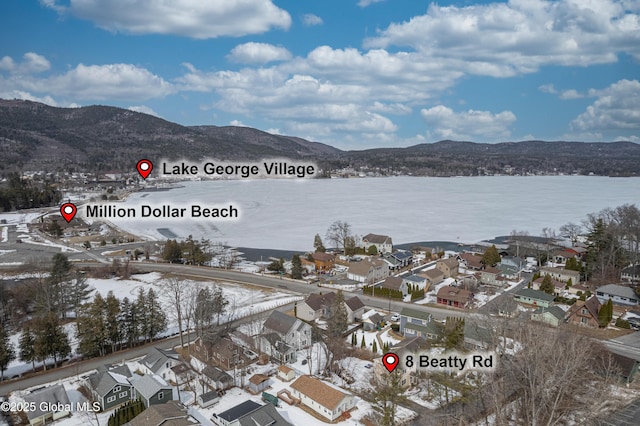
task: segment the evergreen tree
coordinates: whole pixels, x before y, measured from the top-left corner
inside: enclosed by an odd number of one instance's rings
[[[24,328],[19,340],[19,357],[21,361],[28,362],[32,363],[32,368],[35,373],[35,360],[36,360],[34,348],[35,337],[28,326]]]
[[[166,261],[172,263],[180,263],[182,259],[182,249],[177,241],[178,240],[169,240],[165,244],[163,250],[162,258]]]
[[[222,288],[217,285],[214,289],[212,296],[212,300],[213,304],[212,308],[215,313],[217,317],[217,324],[220,325],[220,319],[221,315],[225,312],[228,305],[229,305],[229,301],[224,295]]]
[[[495,265],[501,261],[501,258],[495,245],[490,246],[492,247],[487,248],[487,249],[483,255],[481,261],[481,263],[485,265],[486,266],[491,266]]]
[[[598,319],[600,327],[606,327],[609,322],[608,317],[608,304],[606,303],[602,305],[601,306],[598,312]]]
[[[607,304],[606,302],[607,308],[607,323],[611,322],[613,317],[613,304],[612,299],[608,299]]]
[[[107,332],[107,341],[111,346],[111,352],[115,352],[122,339],[122,335],[119,321],[120,311],[120,300],[114,295],[112,291],[109,291],[105,300],[104,309],[105,307],[104,318],[105,325]]]
[[[302,279],[303,271],[303,269],[300,257],[298,254],[294,254],[292,258],[292,268],[291,275],[293,279]]]
[[[346,309],[343,292],[339,290],[330,308],[331,315],[327,321],[327,328],[330,335],[334,337],[342,336],[347,329],[348,325],[348,314]]]
[[[10,342],[8,328],[6,324],[0,320],[0,381],[4,381],[4,372],[7,368],[10,362],[12,362],[16,357],[15,350],[12,343]]]
[[[352,347],[355,347],[357,343],[357,338],[355,333],[352,333],[351,344]]]
[[[321,238],[319,234],[316,234],[314,238],[314,250],[317,252],[325,252],[326,250],[323,243]]]
[[[34,323],[33,329],[35,334],[34,349],[36,359],[44,361],[49,358],[53,358],[54,362],[54,367],[57,367],[59,361],[67,357],[71,352],[68,336],[61,324],[58,317],[51,313],[37,319]]]
[[[151,341],[158,336],[158,334],[165,330],[167,326],[167,320],[166,315],[153,289],[149,287],[146,297],[147,304],[146,309],[147,314],[145,324],[146,337]]]
[[[377,354],[377,342],[378,341],[374,340],[372,346],[372,352],[375,354]]]
[[[118,318],[119,326],[118,326],[121,331],[123,341],[126,343],[129,348],[136,346],[140,338],[138,318],[137,312],[135,304],[130,302],[129,298],[125,297],[121,303],[120,310],[120,314]]]
[[[580,264],[576,258],[572,257],[567,260],[565,264],[565,269],[570,270],[576,271],[580,272],[582,268]]]
[[[551,276],[547,274],[543,279],[542,283],[540,285],[540,291],[542,291],[549,294],[554,294],[555,288]]]
[[[460,318],[452,317],[447,317],[445,325],[445,336],[444,343],[446,349],[462,349],[464,342],[464,328],[465,324],[464,319]]]
[[[363,349],[366,348],[366,344],[364,334],[363,334],[360,347]]]
[[[78,271],[76,271],[75,277],[69,284],[69,308],[73,310],[76,317],[78,316],[78,311],[81,305],[89,300],[91,294],[93,290],[89,285],[87,279]]]
[[[367,254],[371,256],[379,255],[378,254],[378,250],[376,245],[370,245],[367,250]]]
[[[106,305],[106,301],[98,292],[92,302],[80,306],[79,315],[76,322],[76,335],[78,339],[78,351],[87,357],[102,356],[106,354],[106,345],[108,345],[108,340],[109,330],[105,321]]]

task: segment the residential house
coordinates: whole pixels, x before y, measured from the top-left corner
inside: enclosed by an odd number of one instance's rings
[[[295,362],[296,358],[296,352],[311,344],[311,326],[297,318],[288,315],[274,309],[263,325],[261,344],[263,351],[281,363]]]
[[[131,400],[133,395],[132,386],[127,379],[133,375],[125,364],[111,369],[106,366],[99,367],[96,372],[89,376],[87,380],[88,388],[91,390],[94,400],[100,404],[101,411],[105,411],[111,409]]]
[[[489,266],[479,272],[480,276],[480,282],[483,284],[498,287],[502,287],[508,285],[507,279],[503,276],[501,270],[493,266]]]
[[[613,364],[621,378],[624,384],[628,384],[632,382],[634,377],[637,373],[640,367],[640,361],[625,356],[614,352],[610,352],[611,357]]]
[[[540,270],[540,276],[550,275],[554,279],[566,283],[570,281],[572,285],[578,284],[580,281],[580,274],[578,271],[570,270],[562,268],[554,267],[541,267]]]
[[[464,347],[468,350],[486,350],[490,348],[494,345],[493,332],[488,328],[472,322],[465,322],[464,331]]]
[[[450,257],[446,259],[439,259],[436,263],[436,268],[442,272],[445,278],[449,278],[453,277],[454,278],[457,276],[459,268],[459,262],[456,257]]]
[[[578,259],[581,257],[579,253],[572,249],[566,248],[568,249],[564,249],[556,251],[552,254],[552,259],[553,263],[560,264],[566,264],[567,260],[574,258]]]
[[[296,316],[301,319],[309,322],[324,318],[329,318],[331,315],[331,307],[336,298],[336,292],[329,292],[327,293],[312,293],[301,303],[296,307]]]
[[[27,410],[25,413],[30,425],[35,426],[39,426],[72,415],[69,409],[71,406],[69,399],[63,385],[57,384],[34,392],[24,396],[24,400],[32,409]]]
[[[162,404],[149,406],[137,416],[125,425],[132,426],[199,426],[202,424],[197,419],[189,414],[187,408],[178,401],[169,401]]]
[[[286,382],[290,381],[294,379],[296,375],[294,370],[286,366],[282,365],[278,367],[277,372],[277,377]]]
[[[640,264],[636,264],[638,265],[631,266],[624,268],[621,272],[621,280],[635,283],[640,282]]]
[[[443,286],[438,290],[437,295],[437,303],[443,305],[459,308],[466,308],[470,305],[473,300],[473,294],[467,290],[458,287],[448,286]]]
[[[504,278],[504,281],[509,280],[518,280],[520,275],[520,269],[509,264],[499,264],[495,267],[499,270],[499,275]]]
[[[381,329],[381,325],[384,321],[384,316],[374,310],[369,310],[362,315],[363,331],[375,331]]]
[[[400,325],[399,330],[402,335],[406,337],[420,337],[424,339],[432,341],[439,340],[443,335],[443,329],[442,324],[432,320],[432,317],[430,313],[411,308],[403,308],[400,313]]]
[[[356,406],[356,398],[352,395],[342,391],[321,381],[310,376],[305,375],[297,378],[290,386],[293,395],[301,400],[301,403],[309,408],[324,418],[331,422],[339,418],[342,414],[351,410]]]
[[[265,390],[270,386],[271,382],[269,376],[261,374],[255,374],[249,378],[248,385],[249,389],[252,393],[256,394],[260,393]]]
[[[391,237],[383,235],[371,234],[371,233],[362,237],[362,241],[365,252],[367,252],[370,246],[375,246],[379,254],[388,253],[393,252],[393,246]]]
[[[565,320],[570,324],[594,328],[598,328],[600,326],[598,314],[601,307],[601,304],[596,296],[592,296],[585,301],[578,301],[570,307],[565,316]]]
[[[172,349],[161,349],[154,346],[143,359],[139,363],[142,372],[146,374],[155,374],[161,377],[165,380],[170,380],[172,375],[171,368],[182,363],[177,352]]]
[[[484,266],[481,261],[482,260],[482,256],[472,253],[459,253],[456,257],[462,266],[467,270],[480,271]]]
[[[262,405],[250,400],[247,400],[219,414],[214,413],[211,419],[215,425],[224,426],[293,426],[281,416],[272,404],[268,404]]]
[[[233,386],[233,378],[229,374],[217,367],[208,365],[201,371],[201,378],[202,382],[206,383],[211,389],[218,391],[223,391],[228,389]]]
[[[524,288],[517,291],[514,295],[514,299],[518,302],[523,304],[530,305],[536,307],[549,307],[552,303],[555,297],[552,295],[541,291],[528,288]]]
[[[427,283],[427,279],[425,276],[412,274],[402,278],[404,282],[407,286],[407,288],[411,288],[418,289],[424,292],[428,289]]]
[[[365,305],[357,296],[353,296],[345,301],[348,322],[352,323],[356,321],[360,321],[364,312]]]
[[[236,367],[243,367],[252,363],[256,358],[248,355],[249,351],[226,336],[215,341],[206,341],[199,337],[193,342],[193,349],[190,354],[206,365],[216,365],[226,370],[230,370]]]
[[[420,354],[431,346],[423,337],[416,336],[414,337],[406,338],[391,348],[391,352],[395,353],[401,359],[405,359],[406,355],[413,354],[415,355]],[[420,369],[411,369],[400,363],[396,368],[398,369],[401,375],[400,384],[403,388],[407,388],[416,385],[419,379],[418,376]],[[388,372],[381,362],[375,364],[375,373],[378,379],[385,381],[388,376]]]
[[[640,304],[640,298],[631,287],[613,284],[609,284],[596,288],[596,296],[601,303],[606,303],[610,298],[614,304],[633,306]]]
[[[526,260],[520,257],[516,256],[502,256],[499,265],[505,266],[515,270],[517,273],[526,267]]]
[[[195,374],[192,370],[187,364],[182,363],[175,366],[170,369],[169,382],[176,385],[176,386],[180,386],[189,382]]]
[[[557,328],[563,321],[564,323],[565,311],[558,306],[553,305],[548,307],[539,307],[532,313],[531,318],[532,321],[542,322]]]
[[[408,287],[405,281],[400,277],[392,276],[388,276],[382,284],[381,287],[386,289],[398,291],[402,292],[403,297],[408,294]]]
[[[413,253],[409,251],[397,251],[384,256],[385,258],[390,257],[396,260],[396,264],[401,268],[411,265],[413,261]]]
[[[157,375],[147,374],[143,376],[134,375],[130,380],[134,391],[133,399],[141,398],[146,407],[158,404],[163,404],[169,401],[173,400],[173,389]]]
[[[389,276],[389,269],[388,264],[383,260],[370,258],[366,258],[358,262],[350,262],[348,266],[347,278],[361,283],[370,284],[380,281]]]
[[[334,268],[335,264],[335,255],[327,253],[319,252],[315,252],[311,255],[315,265],[316,271],[321,273],[325,273],[330,271]]]
[[[552,278],[551,277],[551,281],[554,287],[554,295],[557,296],[561,295],[565,292],[566,283],[561,282]],[[535,290],[540,290],[540,285],[541,287],[543,280],[544,282],[544,277],[539,277],[531,283],[531,288]]]
[[[580,284],[570,286],[569,287],[567,291],[571,294],[576,295],[585,293],[592,290],[590,288],[586,286],[581,284]]]
[[[440,283],[444,280],[444,273],[440,269],[434,268],[422,272],[418,275],[425,278],[426,282],[426,289],[430,288]]]

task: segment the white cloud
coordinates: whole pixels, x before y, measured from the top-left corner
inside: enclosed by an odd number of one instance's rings
[[[242,122],[243,121],[238,120],[232,120],[229,124],[230,126],[243,127],[249,127]]]
[[[446,59],[457,61],[454,68],[473,74],[505,77],[534,72],[544,65],[579,66],[616,62],[618,52],[625,52],[640,58],[640,43],[636,42],[640,24],[637,2],[632,3],[616,0],[587,1],[563,0],[554,2],[541,0],[512,0],[506,3],[493,3],[463,7],[441,7],[434,3],[429,6],[427,13],[402,23],[395,23],[379,32],[378,36],[365,40],[365,46],[371,48],[386,48],[390,46],[408,47],[433,60]]]
[[[13,67],[9,75],[5,78],[0,78],[0,91],[5,92],[26,93],[35,98],[44,99],[45,103],[52,104],[53,97],[70,99],[74,101],[85,100],[93,101],[102,100],[143,100],[162,97],[175,92],[173,85],[144,68],[129,64],[87,65],[81,64],[63,74],[54,74],[43,77],[39,77],[33,74],[50,69],[50,62],[43,57],[34,53],[26,53],[22,62]],[[3,63],[10,62],[3,59]]]
[[[360,1],[356,4],[360,7],[363,8],[367,7],[372,4],[385,1],[386,0],[358,0]]]
[[[554,86],[553,84],[545,84],[538,87],[538,90],[544,93],[554,94],[558,92],[557,91]]]
[[[161,118],[161,116],[151,108],[147,106],[143,105],[138,105],[140,106],[129,106],[128,109],[132,111],[138,112],[150,115]]]
[[[293,56],[286,48],[264,43],[248,42],[234,47],[227,57],[230,61],[245,64],[265,64],[269,62],[290,60]]]
[[[574,89],[570,89],[570,90],[563,91],[560,95],[560,99],[566,100],[579,99],[584,97],[584,95],[578,92]]]
[[[439,105],[428,109],[421,109],[421,115],[430,127],[428,134],[432,137],[444,139],[497,142],[511,136],[508,127],[516,121],[515,115],[510,111],[504,111],[497,114],[493,114],[487,111],[482,111],[470,110],[462,112],[455,112],[451,109],[443,105]]]
[[[49,70],[51,66],[49,61],[43,56],[32,52],[28,52],[23,55],[23,60],[17,64],[10,56],[4,56],[0,61],[0,71],[8,71],[12,73],[31,74],[40,73]]]
[[[14,90],[4,91],[0,90],[0,99],[15,99],[26,100],[43,103],[47,105],[56,107],[60,106],[58,102],[50,96],[45,96],[41,97],[35,96],[30,93],[23,91],[18,90]]]
[[[301,17],[303,25],[308,26],[318,26],[323,24],[324,23],[321,17],[318,16],[314,14],[305,14]]]
[[[57,0],[41,0],[45,5],[62,13],[69,13],[79,18],[89,20],[101,28],[111,31],[138,34],[170,34],[200,39],[214,38],[224,36],[240,36],[263,33],[275,28],[288,29],[291,24],[291,17],[286,11],[274,5],[271,0],[170,0],[70,0],[68,6],[61,5]]]
[[[589,94],[596,94],[598,98],[594,103],[587,107],[586,111],[574,119],[571,124],[571,129],[580,132],[590,132],[600,134],[607,131],[616,131],[632,129],[640,129],[640,82],[637,80],[621,80],[602,90],[596,91],[592,90]]]

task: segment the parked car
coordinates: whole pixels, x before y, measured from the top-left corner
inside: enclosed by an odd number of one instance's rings
[[[399,322],[400,317],[401,316],[397,313],[394,313],[391,317],[391,321],[397,322],[398,320]]]

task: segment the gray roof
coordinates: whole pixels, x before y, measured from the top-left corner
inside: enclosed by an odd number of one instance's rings
[[[314,293],[310,294],[305,301],[308,306],[315,311],[317,311],[324,307],[330,307],[333,303],[337,296],[335,292],[329,292],[324,294]]]
[[[217,415],[219,417],[229,422],[233,421],[250,413],[260,407],[261,405],[251,400],[247,400]]]
[[[444,331],[444,325],[434,321],[429,321],[426,326],[418,324],[414,324],[409,322],[404,325],[404,329],[409,329],[436,336],[442,336]]]
[[[379,235],[370,233],[362,237],[362,240],[370,243],[377,244],[390,244],[393,242],[392,241],[391,237],[384,235]]]
[[[172,393],[172,388],[157,381],[153,376],[149,375],[145,375],[138,378],[132,379],[132,384],[138,393],[148,400],[158,392],[162,390],[167,390]]]
[[[550,302],[554,300],[555,296],[542,291],[532,289],[528,288],[524,288],[519,290],[514,294],[524,297],[536,299]]]
[[[240,426],[261,426],[265,425],[272,426],[294,426],[288,422],[280,415],[272,404],[267,404],[261,406],[253,411],[238,418]]]
[[[231,383],[233,380],[231,376],[227,373],[219,368],[210,366],[206,366],[202,371],[202,374],[215,381],[226,382]]]
[[[277,310],[273,310],[270,315],[267,319],[264,324],[264,328],[274,331],[281,335],[286,335],[294,326],[298,320],[295,318]]]
[[[415,309],[411,308],[404,307],[401,311],[399,315],[412,318],[422,319],[423,320],[428,320],[432,317],[430,313]]]
[[[346,300],[345,303],[349,308],[352,312],[353,312],[361,308],[364,308],[365,305],[363,303],[357,296],[353,296],[353,297]]]
[[[154,346],[141,362],[151,370],[152,372],[157,373],[166,363],[170,359],[175,360],[179,360],[179,355],[175,350],[171,349],[161,349]]]
[[[163,404],[152,405],[142,412],[128,423],[125,425],[136,426],[196,426],[202,424],[187,413],[187,408],[176,401],[169,401]]]
[[[565,316],[565,311],[563,311],[560,307],[553,305],[552,306],[546,307],[540,307],[536,309],[533,313],[534,314],[543,314],[547,312],[559,320],[563,320]]]
[[[631,299],[640,299],[640,296],[637,295],[632,288],[624,286],[613,284],[609,284],[597,288],[596,291],[598,293],[603,293],[615,296],[623,297]]]
[[[405,281],[410,281],[414,283],[424,283],[426,278],[413,274],[405,277],[404,278]]]
[[[25,396],[24,399],[27,403],[35,403],[35,409],[27,411],[27,416],[29,420],[35,419],[52,411],[45,411],[41,410],[41,405],[46,406],[52,405],[59,402],[66,405],[70,404],[67,394],[64,388],[60,383],[37,391]],[[48,404],[41,404],[45,402]]]
[[[403,283],[403,279],[399,277],[391,276],[386,278],[382,285],[382,287],[389,289],[398,290],[400,289]]]
[[[104,396],[117,385],[125,386],[130,389],[131,385],[127,380],[127,376],[115,371],[126,372],[122,369],[108,370],[104,367],[100,367],[97,372],[91,375],[88,379],[91,386],[100,396]],[[125,365],[127,372],[129,369]]]

